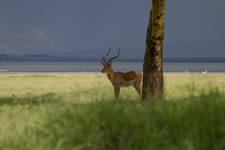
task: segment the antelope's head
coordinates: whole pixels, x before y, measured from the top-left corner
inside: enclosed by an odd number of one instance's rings
[[[110,73],[112,70],[112,66],[113,60],[119,57],[120,53],[120,48],[117,55],[113,57],[109,58],[111,57],[108,58],[109,55],[111,51],[111,49],[109,49],[106,55],[102,57],[102,59],[100,61],[103,66],[102,70],[100,71],[103,73]]]

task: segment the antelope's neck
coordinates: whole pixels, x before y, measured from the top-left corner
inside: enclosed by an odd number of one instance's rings
[[[112,82],[113,81],[114,71],[112,70],[108,72],[107,75],[108,79]]]

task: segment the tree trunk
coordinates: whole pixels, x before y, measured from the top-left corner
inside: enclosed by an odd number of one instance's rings
[[[164,32],[165,20],[166,4],[166,0],[152,0],[152,9],[150,13],[148,29],[147,28],[146,44],[143,69],[144,74],[143,81],[142,96],[143,94],[142,100],[147,100],[151,97],[156,97],[161,99],[163,96],[164,91],[163,70],[163,50]]]

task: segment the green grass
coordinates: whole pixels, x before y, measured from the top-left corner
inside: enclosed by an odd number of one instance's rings
[[[120,101],[116,103],[113,100],[112,88],[105,75],[97,74],[85,74],[47,73],[38,74],[0,74],[0,149],[55,149],[78,149],[115,150],[167,149],[185,149],[189,150],[196,149],[225,149],[225,74],[208,74],[170,73],[165,75],[165,96],[166,100],[164,103],[154,102],[143,104],[139,102],[137,94],[133,88],[122,89]]]

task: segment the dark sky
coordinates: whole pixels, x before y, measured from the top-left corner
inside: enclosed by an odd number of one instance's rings
[[[88,52],[98,49],[117,48],[119,47],[124,50],[123,53],[128,52],[130,48],[137,53],[144,48],[146,29],[150,7],[151,0],[0,0],[0,53],[23,54],[49,54],[68,53],[83,51]],[[225,0],[168,0],[167,8],[165,49],[166,53],[170,53],[169,49],[180,47],[187,45],[197,45],[204,48],[205,43],[213,43],[212,47],[217,45],[219,56],[225,56],[225,27]],[[210,49],[203,55],[211,57]],[[190,51],[190,56],[195,55]],[[199,55],[203,51],[199,51]],[[180,50],[181,54],[182,57],[182,50]]]

